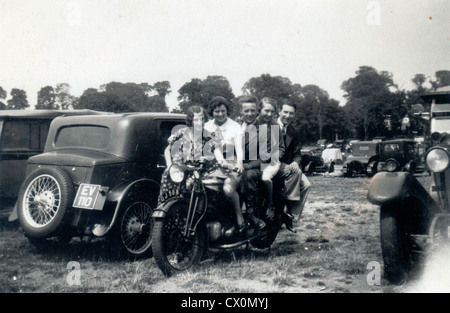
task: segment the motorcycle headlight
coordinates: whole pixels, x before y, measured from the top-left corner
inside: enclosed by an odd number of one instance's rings
[[[395,172],[396,171],[398,166],[396,162],[397,161],[392,160],[388,160],[385,164],[386,171],[393,172]]]
[[[428,167],[432,172],[436,172],[437,173],[445,171],[449,166],[449,156],[447,152],[443,149],[441,148],[436,148],[429,151],[426,156],[426,163]]]
[[[169,175],[171,180],[176,183],[180,183],[183,181],[185,174],[184,170],[181,166],[174,164],[170,167],[169,171]]]

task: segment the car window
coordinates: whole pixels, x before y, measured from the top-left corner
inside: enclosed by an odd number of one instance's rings
[[[42,150],[43,152],[45,145],[46,141],[49,130],[50,125],[50,121],[48,121],[48,122],[44,124],[40,124],[40,135],[39,142],[40,150]]]
[[[110,137],[110,129],[106,127],[102,126],[92,125],[78,125],[74,126],[67,126],[60,129],[56,137],[55,143],[55,147],[59,148],[68,147],[75,147],[88,148],[103,149],[107,147],[109,143]]]
[[[2,134],[1,151],[22,150],[38,150],[39,148],[40,133],[39,130],[39,124],[35,122],[19,121],[5,121]]]
[[[399,151],[400,149],[400,148],[399,144],[386,144],[385,147],[385,152],[392,152]]]
[[[408,144],[407,147],[407,154],[409,155],[413,155],[415,151],[415,144]]]

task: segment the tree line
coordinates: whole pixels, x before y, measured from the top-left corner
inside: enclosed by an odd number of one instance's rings
[[[371,139],[375,137],[394,137],[402,135],[422,135],[427,127],[422,120],[414,118],[410,113],[411,107],[419,102],[428,111],[430,106],[421,100],[420,95],[436,88],[450,85],[450,71],[446,70],[437,71],[434,78],[427,77],[423,74],[416,74],[411,80],[414,86],[412,90],[402,90],[395,84],[392,73],[385,71],[379,71],[369,66],[360,66],[353,77],[344,81],[341,85],[346,103],[341,106],[337,100],[330,97],[327,91],[313,84],[303,86],[292,82],[289,78],[267,74],[251,78],[243,86],[238,97],[234,94],[227,78],[222,76],[209,76],[204,79],[193,78],[178,90],[178,105],[170,112],[185,112],[188,107],[194,104],[200,104],[206,108],[213,96],[221,95],[231,102],[231,117],[239,118],[239,97],[246,95],[253,95],[259,98],[271,97],[277,100],[290,99],[297,105],[296,124],[306,142],[314,142],[320,139],[334,140],[340,138]],[[38,92],[36,109],[88,109],[112,112],[169,112],[165,97],[172,92],[170,82],[162,81],[152,85],[147,83],[128,83],[112,82],[102,85],[97,89],[88,87],[79,98],[70,94],[70,84],[64,83],[44,87]],[[9,109],[25,109],[30,107],[25,90],[13,88],[7,101],[7,91],[0,87],[0,110]],[[406,116],[409,120],[408,129],[402,123]]]

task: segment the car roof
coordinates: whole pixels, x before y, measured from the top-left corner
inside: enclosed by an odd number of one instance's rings
[[[15,118],[54,118],[60,116],[67,115],[91,115],[108,114],[108,112],[97,111],[93,110],[86,109],[72,110],[58,110],[36,109],[34,110],[0,110],[0,118],[10,118],[8,117]]]
[[[149,112],[134,112],[130,113],[115,113],[95,115],[74,115],[70,116],[66,115],[55,118],[52,124],[58,125],[58,127],[66,125],[74,124],[79,123],[92,123],[100,125],[111,125],[115,123],[119,120],[139,121],[140,120],[166,119],[175,120],[185,120],[185,114],[175,113]]]
[[[415,143],[417,142],[413,139],[407,138],[397,138],[399,139],[395,139],[383,141],[380,143],[385,144],[387,144],[403,142],[410,142]]]
[[[356,141],[358,142],[354,142],[353,145],[357,144],[358,145],[373,144],[377,144],[381,142],[379,141]]]
[[[147,143],[143,138],[150,135],[155,121],[166,120],[170,122],[174,121],[179,124],[185,124],[185,115],[177,113],[168,113],[140,112],[138,113],[126,113],[99,115],[71,116],[63,116],[55,118],[52,122],[49,131],[45,148],[45,152],[60,150],[73,149],[70,147],[55,147],[54,142],[57,138],[59,131],[66,127],[91,126],[106,127],[111,130],[110,138],[114,138],[114,144],[109,144],[105,149],[92,149],[120,156],[130,160],[136,159],[140,157],[135,155],[136,147],[144,149],[150,149]],[[142,146],[142,139],[146,144]],[[80,147],[73,147],[75,151]],[[141,158],[146,158],[143,153]]]

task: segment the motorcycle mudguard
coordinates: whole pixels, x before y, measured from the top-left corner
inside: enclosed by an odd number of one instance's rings
[[[180,199],[172,199],[158,206],[154,211],[152,215],[152,218],[164,218],[169,210],[174,204],[182,202],[184,203],[184,201]]]
[[[437,209],[437,205],[428,193],[420,183],[414,176],[414,175],[408,172],[380,172],[373,177],[368,191],[367,198],[369,202],[376,205],[383,206],[404,201],[407,198],[414,198],[422,203],[424,206],[433,211]]]

